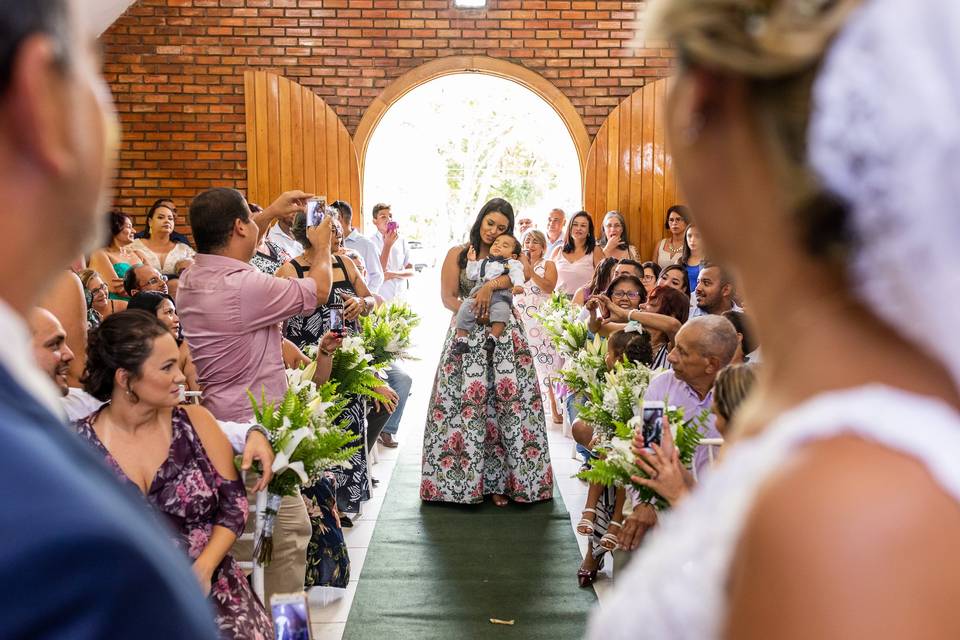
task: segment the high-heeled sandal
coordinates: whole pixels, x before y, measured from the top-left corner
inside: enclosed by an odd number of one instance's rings
[[[601,556],[598,564],[596,568],[592,570],[583,569],[581,565],[577,572],[578,584],[580,588],[586,588],[591,586],[596,580],[599,570],[603,569],[605,556]]]
[[[592,508],[584,508],[582,511],[582,518],[581,519],[576,526],[576,533],[581,536],[585,537],[589,537],[593,535],[595,528],[595,519],[598,514],[596,510]],[[590,520],[584,517],[583,515],[583,514],[590,513],[594,514],[594,520]]]
[[[617,521],[611,521],[608,526],[608,531],[601,538],[599,545],[604,549],[608,551],[615,551],[619,546],[618,536],[610,531],[610,527],[616,526],[620,529],[622,529],[622,523]]]

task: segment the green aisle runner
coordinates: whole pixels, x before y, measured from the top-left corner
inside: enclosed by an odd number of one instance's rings
[[[552,502],[498,509],[489,502],[474,506],[422,504],[418,496],[420,476],[420,449],[410,446],[400,457],[368,551],[344,635],[345,640],[404,640],[502,638],[563,640],[583,637],[587,616],[596,599],[592,589],[578,589],[575,574],[580,561],[579,550],[559,491]],[[515,621],[514,626],[491,625],[490,618]]]

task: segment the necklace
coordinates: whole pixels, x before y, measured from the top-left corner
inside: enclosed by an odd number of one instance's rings
[[[678,247],[673,244],[673,240],[672,238],[668,241],[669,243],[666,248],[671,255],[678,253],[682,250],[682,244]]]

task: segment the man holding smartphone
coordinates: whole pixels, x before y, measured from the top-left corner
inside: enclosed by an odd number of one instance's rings
[[[390,204],[377,203],[373,208],[373,220],[376,230],[370,238],[379,251],[380,257],[380,263],[384,273],[384,282],[378,293],[386,302],[401,297],[403,292],[406,288],[406,281],[415,275],[415,270],[412,263],[410,252],[405,240],[399,236],[397,223],[393,221]]]

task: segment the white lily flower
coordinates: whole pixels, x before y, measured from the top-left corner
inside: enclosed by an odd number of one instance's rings
[[[308,427],[302,427],[292,433],[289,441],[282,451],[276,453],[272,469],[276,476],[288,469],[294,471],[300,478],[305,485],[309,482],[309,478],[301,461],[291,462],[290,459],[303,439],[311,435],[311,429]],[[284,417],[284,428],[290,428],[290,423],[289,418]]]

